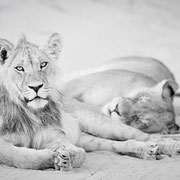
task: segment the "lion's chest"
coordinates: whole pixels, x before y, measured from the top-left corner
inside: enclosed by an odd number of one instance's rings
[[[77,118],[79,118],[70,113],[66,112],[62,112],[61,117],[62,123],[62,127],[65,132],[65,137],[66,135],[67,141],[68,139],[71,143],[76,145],[77,141],[78,142],[80,135],[80,130]]]

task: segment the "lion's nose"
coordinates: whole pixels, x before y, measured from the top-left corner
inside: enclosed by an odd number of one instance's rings
[[[43,85],[44,84],[41,84],[37,86],[29,86],[30,89],[32,89],[37,93],[39,90]]]

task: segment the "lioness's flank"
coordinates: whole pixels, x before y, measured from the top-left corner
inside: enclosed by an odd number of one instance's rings
[[[175,115],[172,102],[174,94],[178,88],[178,86],[172,73],[165,65],[156,59],[145,57],[122,57],[109,61],[101,66],[86,71],[77,77],[71,75],[71,79],[67,80],[68,75],[64,77],[64,84],[60,86],[61,92],[65,95],[76,99],[87,104],[99,107],[106,114],[112,117],[112,116],[116,111],[119,121],[148,133],[179,133],[179,127],[175,122]]]
[[[80,167],[85,160],[85,151],[106,150],[127,154],[142,158],[156,158],[156,155],[162,153],[169,155],[175,155],[179,153],[180,147],[180,143],[176,141],[162,141],[161,137],[157,135],[155,138],[148,134],[119,122],[114,122],[108,117],[95,108],[84,104],[75,100],[64,97],[57,89],[54,83],[58,77],[57,61],[61,50],[61,39],[59,34],[55,33],[49,39],[47,45],[41,48],[27,41],[25,37],[21,38],[16,46],[4,39],[0,39],[0,123],[0,163],[7,165],[21,168],[42,169],[52,167],[58,170],[69,170],[75,167]]]

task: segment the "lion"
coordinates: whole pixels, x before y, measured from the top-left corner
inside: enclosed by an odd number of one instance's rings
[[[161,154],[174,155],[178,155],[180,151],[180,142],[166,139],[159,135],[151,135],[117,121],[112,122],[111,118],[104,114],[95,107],[90,106],[73,99],[64,96],[59,90],[55,82],[61,77],[61,73],[57,65],[62,45],[61,37],[58,33],[54,33],[50,37],[46,45],[43,47],[38,46],[26,40],[25,36],[21,37],[16,46],[4,39],[0,39],[0,107],[0,163],[10,166],[26,169],[43,169],[51,167],[55,168],[56,170],[67,171],[81,166],[85,160],[85,151],[106,150],[148,159],[156,159]]]
[[[173,97],[178,88],[178,86],[172,73],[165,65],[156,59],[139,57],[122,57],[124,58],[119,58],[109,61],[103,65],[90,70],[83,71],[78,73],[74,73],[65,76],[63,85],[61,84],[60,90],[65,95],[76,99],[87,104],[94,105],[101,109],[106,114],[124,123],[147,133],[161,133],[166,134],[179,132],[179,127],[175,122],[175,115],[173,105],[172,103]]]

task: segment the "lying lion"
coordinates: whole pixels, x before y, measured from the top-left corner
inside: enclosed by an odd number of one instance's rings
[[[50,37],[46,46],[40,47],[29,42],[23,36],[16,46],[4,39],[0,39],[0,108],[0,163],[20,168],[41,169],[52,167],[58,170],[69,170],[74,167],[80,167],[85,160],[85,151],[106,150],[124,154],[127,154],[142,158],[155,158],[158,154],[163,153],[169,155],[175,155],[179,153],[180,149],[180,142],[166,139],[162,139],[160,135],[153,136],[121,123],[117,121],[112,122],[110,118],[99,111],[98,109],[69,98],[64,97],[57,89],[54,82],[60,77],[57,65],[57,60],[61,51],[61,42],[60,35],[56,33]]]
[[[106,114],[113,117],[114,111],[120,118],[115,118],[124,123],[148,133],[175,133],[179,130],[179,126],[175,122],[175,115],[172,103],[173,97],[178,87],[173,75],[165,65],[155,59],[138,57],[126,57],[112,60],[99,67],[79,73],[64,76],[64,82],[60,87],[62,93],[67,96],[72,97],[87,104],[95,105],[100,108]]]

